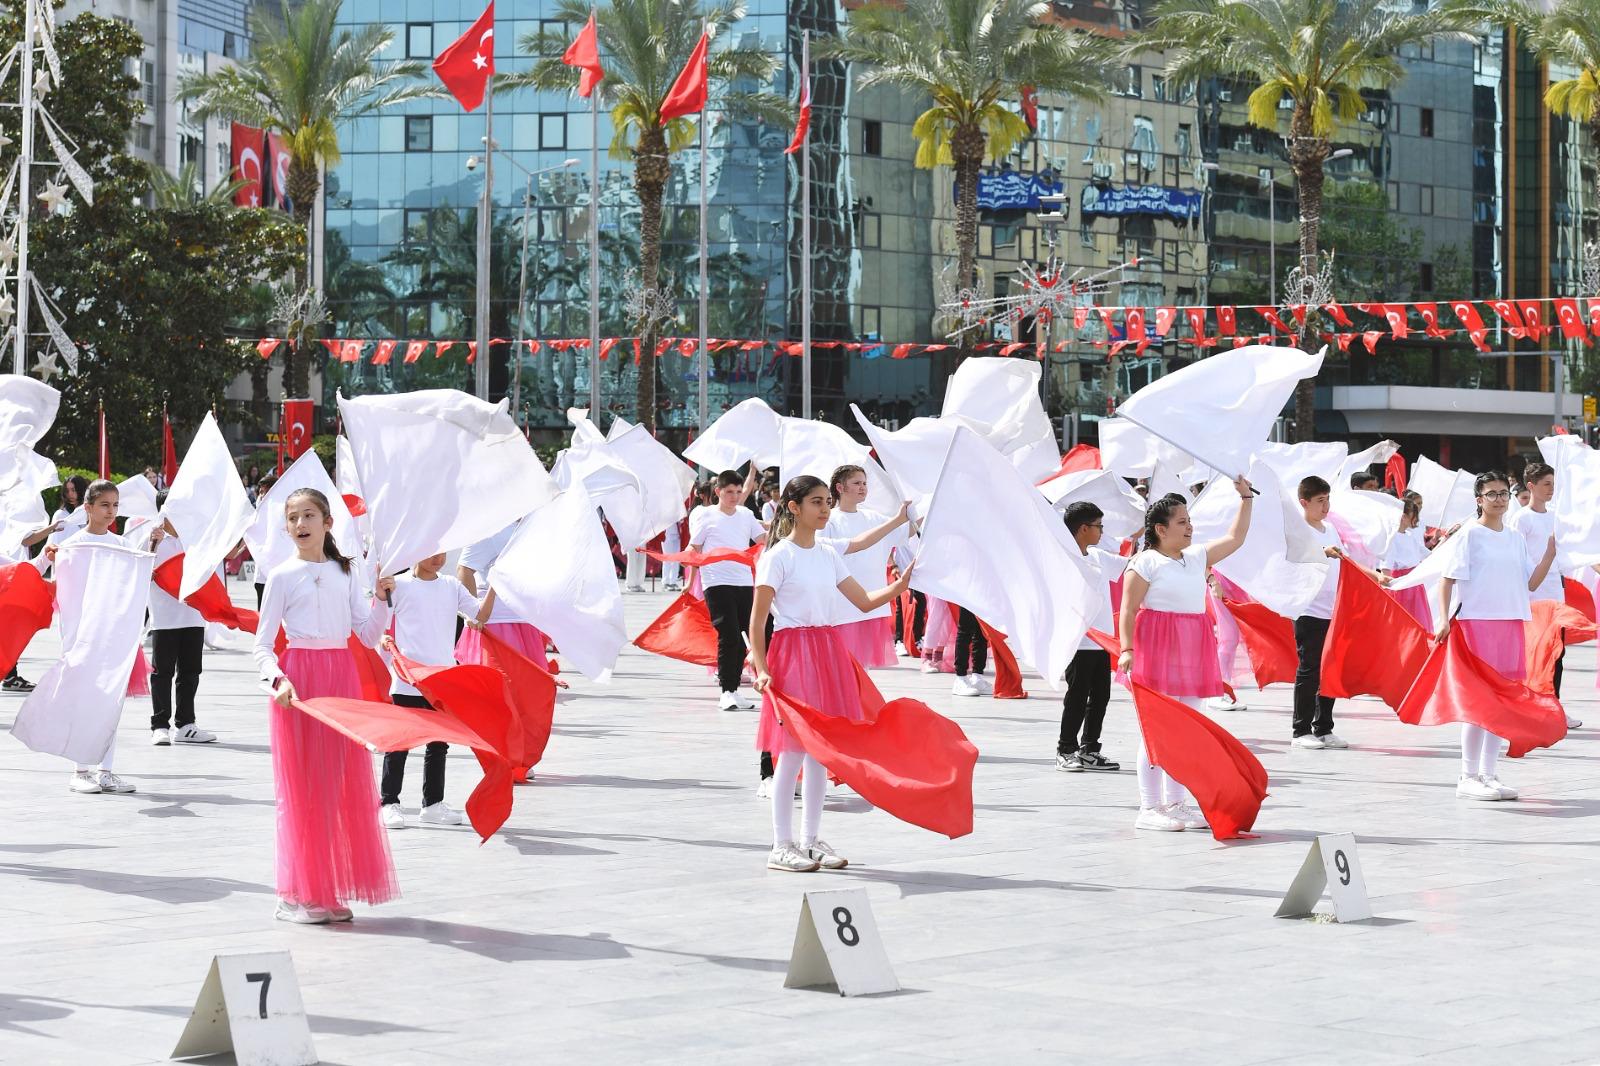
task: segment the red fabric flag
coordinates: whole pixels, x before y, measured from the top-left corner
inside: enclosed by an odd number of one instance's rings
[[[1448,337],[1451,332],[1441,328],[1439,322],[1439,311],[1436,303],[1428,302],[1419,302],[1414,305],[1424,324],[1424,330],[1427,336],[1437,339]]]
[[[474,364],[476,357],[478,344],[477,340],[467,341],[468,349],[468,354],[466,360],[466,365],[470,366]]]
[[[347,648],[354,664],[361,688],[363,700],[378,703],[391,703],[390,692],[391,677],[382,657],[372,648],[363,643],[353,632],[347,640]]]
[[[1588,303],[1589,324],[1591,332],[1595,337],[1600,337],[1600,299],[1591,299]]]
[[[690,549],[672,553],[666,553],[650,548],[638,549],[648,556],[662,562],[677,562],[687,566],[699,567],[721,562],[740,562],[750,566],[753,572],[756,559],[765,545],[759,542],[746,549],[721,548],[706,553]]]
[[[1004,345],[999,352],[999,356],[1008,356],[1012,355],[1017,351],[1028,346],[1023,342],[1015,342]]]
[[[283,436],[286,456],[291,463],[310,448],[313,440],[314,414],[314,401],[307,400],[284,400],[283,405]]]
[[[1260,761],[1234,736],[1206,716],[1165,695],[1138,684],[1132,684],[1134,701],[1149,759],[1190,791],[1204,815],[1215,839],[1220,841],[1248,836],[1267,793],[1268,776]]]
[[[263,130],[233,121],[230,125],[230,169],[231,179],[242,183],[234,194],[233,201],[236,206],[259,207],[263,202]]]
[[[1396,712],[1402,721],[1416,725],[1438,725],[1462,721],[1479,726],[1509,742],[1509,757],[1519,758],[1535,748],[1552,746],[1566,736],[1566,716],[1559,702],[1551,695],[1537,693],[1519,681],[1507,679],[1478,659],[1467,647],[1458,627],[1453,627],[1443,642],[1436,644]]]
[[[790,144],[785,150],[785,154],[792,154],[801,150],[805,144],[812,116],[812,91],[809,70],[801,72],[802,82],[796,127]]]
[[[1341,332],[1336,335],[1336,342],[1338,347],[1341,352],[1348,352],[1350,345],[1355,338],[1355,334],[1346,332]]]
[[[1158,337],[1164,338],[1168,335],[1176,319],[1177,311],[1176,307],[1157,307],[1155,315],[1155,326]]]
[[[1384,484],[1386,488],[1392,488],[1396,495],[1401,495],[1406,491],[1407,483],[1407,464],[1405,458],[1397,451],[1385,464],[1384,477]]]
[[[256,612],[234,606],[222,580],[213,574],[203,586],[184,601],[209,622],[216,622],[244,632],[256,633],[259,618]],[[180,588],[184,554],[179,553],[156,567],[152,575],[154,583],[167,594],[177,598]]]
[[[563,56],[563,64],[582,69],[578,90],[580,97],[588,98],[597,84],[606,76],[600,61],[595,13],[591,11],[590,17],[581,32],[572,42]]]
[[[1525,328],[1530,339],[1537,340],[1541,339],[1550,331],[1550,327],[1544,322],[1545,317],[1542,301],[1535,299],[1517,301],[1517,305],[1521,312]]]
[[[1405,339],[1409,334],[1405,304],[1391,304],[1382,304],[1383,315],[1387,322],[1392,336],[1396,339]]]
[[[1274,307],[1258,306],[1252,309],[1277,332],[1286,335],[1293,335],[1293,330],[1283,321]]]
[[[1101,452],[1098,448],[1081,443],[1075,445],[1063,457],[1058,469],[1035,483],[1041,485],[1050,480],[1067,473],[1090,470],[1097,470],[1102,468]]]
[[[30,562],[0,565],[0,675],[9,674],[35,634],[49,626],[52,619],[54,599],[54,586],[40,575],[39,570]]]
[[[359,517],[366,514],[366,508],[363,498],[355,494],[345,493],[342,498],[352,517]]]
[[[1219,306],[1215,308],[1219,331],[1219,336],[1232,336],[1236,334],[1237,328],[1237,309],[1232,306]],[[1204,308],[1193,309],[1199,311],[1202,322],[1204,318]],[[1200,335],[1201,331],[1197,329],[1196,334]]]
[[[1508,326],[1508,331],[1513,338],[1521,339],[1527,336],[1527,331],[1515,304],[1506,300],[1489,300],[1488,303]]]
[[[672,119],[704,110],[708,96],[707,52],[709,41],[707,34],[703,32],[686,63],[663,100],[659,110],[660,125],[665,125]]]
[[[992,696],[996,699],[1027,699],[1029,694],[1022,687],[1020,670],[1016,658],[1009,648],[1005,636],[992,628],[980,619],[979,625],[989,643],[995,666],[995,677]]]
[[[1405,609],[1397,599],[1347,560],[1341,560],[1338,590],[1332,621],[1325,641],[1321,663],[1321,693],[1327,696],[1345,698],[1368,694],[1378,695],[1389,707],[1397,709],[1428,658],[1432,643],[1431,636]]]
[[[1224,604],[1237,623],[1259,690],[1274,682],[1293,682],[1298,660],[1292,622],[1257,602],[1240,602],[1224,598]]]
[[[387,339],[378,342],[372,360],[372,365],[387,365],[390,361],[394,350],[398,344],[397,340]]]
[[[435,342],[435,360],[439,359],[451,348],[457,343],[455,341],[445,340]]]
[[[1135,342],[1137,351],[1142,352],[1150,343],[1146,328],[1146,319],[1145,310],[1142,306],[1126,308],[1124,315],[1124,325],[1125,337],[1129,340]]]
[[[1088,319],[1088,306],[1075,306],[1073,310],[1073,316],[1072,318],[1073,328],[1080,331],[1086,326]],[[1202,313],[1202,323],[1203,321],[1203,311]]]
[[[102,405],[98,412],[98,477],[103,480],[109,479],[111,475],[108,440],[105,413]]]
[[[904,359],[910,355],[914,346],[912,343],[902,343],[896,345],[891,351],[891,358],[896,359]]]
[[[258,353],[263,360],[270,359],[271,356],[281,342],[280,338],[262,338],[257,341],[256,348]]]
[[[1347,330],[1354,330],[1353,323],[1342,306],[1335,301],[1324,305],[1324,309],[1337,324]]]
[[[780,717],[807,751],[830,772],[869,802],[903,821],[955,838],[970,834],[973,822],[972,775],[979,753],[956,723],[940,715],[920,701],[904,698],[885,703],[867,675],[856,663],[856,679],[867,718],[858,722],[825,714],[789,698],[775,688],[768,688]]]
[[[1595,601],[1588,588],[1580,582],[1570,578],[1564,578],[1563,585],[1565,603],[1576,610],[1590,622],[1597,622],[1597,614]]]
[[[262,205],[287,213],[293,209],[287,190],[287,177],[292,158],[282,135],[275,133],[269,133],[264,137],[266,162],[263,178]]]
[[[1450,307],[1466,328],[1470,339],[1478,350],[1486,352],[1491,350],[1486,340],[1487,330],[1472,302],[1464,300],[1451,301]]]
[[[1563,338],[1571,340],[1587,341],[1588,335],[1576,299],[1559,298],[1554,300],[1555,312]]]
[[[358,340],[345,340],[340,342],[338,355],[340,363],[351,363],[360,362],[365,342]]]
[[[1525,623],[1526,684],[1532,691],[1554,696],[1554,673],[1556,664],[1566,646],[1595,639],[1597,624],[1573,607],[1550,600],[1536,600],[1531,605],[1532,619]]]
[[[1031,131],[1038,131],[1038,99],[1036,85],[1021,85],[1019,103],[1021,115]]]
[[[717,635],[704,602],[685,591],[634,639],[633,644],[643,650],[681,661],[704,666],[715,666],[717,662]]]
[[[171,423],[165,405],[163,408],[162,477],[169,488],[176,476],[179,464],[176,455]]]
[[[465,110],[473,111],[483,103],[488,83],[494,72],[494,5],[492,0],[467,32],[445,49],[433,62],[432,69]]]
[[[1305,304],[1292,304],[1289,309],[1297,325],[1301,327],[1305,325],[1307,317],[1307,308]]]
[[[1374,330],[1362,332],[1362,341],[1370,354],[1376,354],[1376,347],[1383,335],[1382,331]]]

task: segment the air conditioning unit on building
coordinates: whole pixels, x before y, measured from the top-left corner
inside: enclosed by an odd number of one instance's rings
[[[1092,179],[1099,182],[1109,182],[1112,176],[1113,169],[1110,164],[1101,163],[1093,164],[1092,171]]]

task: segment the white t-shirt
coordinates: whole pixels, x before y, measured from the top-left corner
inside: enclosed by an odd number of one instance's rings
[[[891,554],[896,547],[905,543],[905,526],[901,526],[867,549],[846,555],[842,547],[838,549],[849,572],[866,591],[874,591],[887,585],[887,568]],[[889,520],[890,516],[859,508],[856,512],[833,511],[825,530],[827,536],[847,543],[855,537],[877,528]],[[837,602],[838,612],[835,623],[845,624],[868,619],[891,617],[893,609],[888,605],[864,615],[853,607],[841,594]]]
[[[194,608],[167,593],[152,581],[149,602],[150,626],[151,630],[171,630],[189,628],[203,628],[206,624],[204,617]],[[168,535],[156,546],[154,566],[158,568],[166,562],[184,551],[181,541],[175,536]]]
[[[1540,512],[1529,507],[1519,510],[1505,521],[1506,528],[1518,534],[1523,539],[1531,568],[1535,568],[1542,559],[1555,528],[1555,514],[1548,510]],[[1553,561],[1542,583],[1531,595],[1532,600],[1564,600],[1564,590],[1557,564]]]
[[[375,647],[390,622],[390,609],[383,600],[370,599],[356,573],[346,573],[331,559],[312,562],[296,558],[277,567],[267,577],[252,654],[261,678],[271,684],[284,674],[273,648],[280,624],[291,647],[320,648],[345,648],[352,633],[369,647]]]
[[[1316,596],[1304,611],[1304,615],[1320,619],[1331,619],[1336,599],[1340,569],[1339,560],[1328,558],[1324,581]],[[1325,547],[1340,547],[1341,543],[1338,534],[1331,521],[1324,520],[1323,527],[1320,531],[1307,523],[1312,538]]]
[[[1140,552],[1129,561],[1127,569],[1145,579],[1150,585],[1142,602],[1142,608],[1175,613],[1197,614],[1205,612],[1206,575],[1207,571],[1206,550],[1203,545],[1192,545],[1183,551],[1179,559],[1173,559],[1153,549]]]
[[[1423,531],[1419,526],[1403,532],[1396,531],[1391,537],[1383,555],[1381,565],[1384,570],[1391,573],[1401,570],[1408,570],[1417,566],[1427,557],[1429,553],[1424,540]]]
[[[1094,613],[1089,620],[1089,628],[1111,635],[1115,633],[1115,623],[1112,616],[1110,586],[1120,578],[1129,563],[1129,559],[1091,546],[1086,553],[1091,569],[1104,584],[1097,591]],[[1078,650],[1102,650],[1100,646],[1086,635],[1080,641]]]
[[[820,538],[811,549],[800,548],[792,540],[785,538],[763,552],[757,562],[755,584],[773,588],[775,593],[772,608],[775,630],[792,628],[829,626],[835,623],[838,587],[850,574],[844,560],[833,546]]]
[[[500,556],[516,531],[520,523],[513,523],[500,531],[470,546],[461,555],[459,564],[475,572],[479,595],[487,593],[488,572]],[[511,623],[528,621],[520,617],[498,596],[487,621],[491,623]]]
[[[456,639],[455,622],[458,614],[475,616],[481,604],[457,579],[441,575],[431,580],[423,580],[411,573],[396,577],[393,599],[395,642],[401,653],[414,662],[430,665],[451,665],[455,663],[454,648]],[[391,664],[391,694],[420,695],[416,688],[400,679]]]
[[[777,502],[773,500],[768,500],[762,503],[761,514],[761,521],[769,523],[774,519],[777,512]]]
[[[1464,619],[1508,620],[1531,620],[1530,599],[1527,584],[1533,569],[1521,535],[1508,529],[1496,531],[1474,521],[1464,525],[1451,541],[1452,556],[1441,575],[1455,580],[1454,599],[1460,607],[1457,617]]]
[[[732,514],[726,514],[718,507],[703,507],[692,513],[690,521],[690,544],[707,553],[722,549],[744,550],[764,536],[765,532],[754,514],[745,507],[736,506]],[[751,587],[752,583],[750,568],[741,562],[721,562],[704,566],[701,571],[702,587],[735,586]]]

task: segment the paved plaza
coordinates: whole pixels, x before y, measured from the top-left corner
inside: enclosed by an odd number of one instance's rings
[[[160,1062],[174,1047],[214,954],[289,949],[323,1063],[754,1063],[811,1058],[832,1063],[1056,1062],[1193,1064],[1442,1062],[1501,1066],[1600,1061],[1595,902],[1600,875],[1600,730],[1582,729],[1554,750],[1501,764],[1501,780],[1523,791],[1521,803],[1474,805],[1455,799],[1456,730],[1407,727],[1376,701],[1341,702],[1336,714],[1351,751],[1290,750],[1287,687],[1245,695],[1252,707],[1223,719],[1267,765],[1272,785],[1253,840],[1220,845],[1204,833],[1136,834],[1133,774],[1060,774],[1052,768],[1060,698],[1033,677],[1028,701],[951,698],[948,677],[923,677],[910,663],[875,675],[886,695],[914,695],[957,719],[978,747],[975,832],[953,842],[893,820],[848,792],[830,795],[822,835],[853,862],[840,874],[768,873],[769,807],[756,799],[755,713],[719,713],[707,671],[627,650],[609,688],[573,678],[536,784],[520,789],[507,827],[481,847],[469,828],[411,828],[390,835],[404,897],[337,927],[299,927],[273,921],[273,798],[266,718],[243,640],[206,656],[199,723],[221,735],[212,747],[149,746],[146,700],[132,700],[123,717],[117,770],[138,784],[137,795],[72,795],[63,763],[0,739],[0,1063],[99,1066]],[[782,987],[804,889],[865,887],[903,992],[858,999]],[[1273,912],[1317,833],[1354,832],[1377,920],[1349,925],[1273,919]],[[1573,650],[1565,678],[1572,713],[1599,723],[1592,645]],[[1107,720],[1106,754],[1129,765],[1135,749],[1130,703],[1119,692]],[[469,752],[452,752],[448,800],[459,808],[479,774]],[[670,599],[653,593],[626,597],[629,633],[637,633]],[[35,640],[21,670],[36,680],[57,651],[54,632]],[[420,788],[420,759],[412,759],[404,800],[414,816]],[[0,726],[10,727],[22,698],[0,695]]]

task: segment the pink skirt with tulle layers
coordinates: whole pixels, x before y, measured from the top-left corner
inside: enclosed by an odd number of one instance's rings
[[[1390,595],[1420,624],[1431,633],[1433,629],[1432,615],[1425,588],[1419,586],[1405,589],[1391,591]],[[1393,570],[1391,576],[1397,578],[1410,573],[1415,568],[1400,568]]]
[[[865,718],[852,660],[833,627],[802,627],[776,630],[765,655],[772,685],[791,699],[805,704],[823,714],[860,721]],[[803,746],[780,721],[771,694],[764,692],[756,741],[757,749],[775,755],[788,751],[804,751]]]
[[[866,619],[833,627],[834,632],[849,653],[863,666],[870,669],[894,666],[898,662],[894,647],[893,622],[892,616]]]
[[[1469,650],[1487,665],[1508,679],[1523,680],[1527,677],[1526,659],[1525,626],[1522,620],[1488,619],[1458,619],[1457,623],[1461,629]]]
[[[1222,695],[1224,691],[1218,658],[1217,638],[1212,620],[1206,613],[1190,614],[1140,608],[1136,616],[1133,649],[1133,681],[1168,696],[1181,697],[1209,697]]]
[[[485,623],[486,630],[547,671],[549,667],[545,635],[531,624],[519,622]],[[468,626],[463,628],[455,650],[457,663],[472,665],[488,665],[488,660],[482,649],[481,637],[476,629]]]

